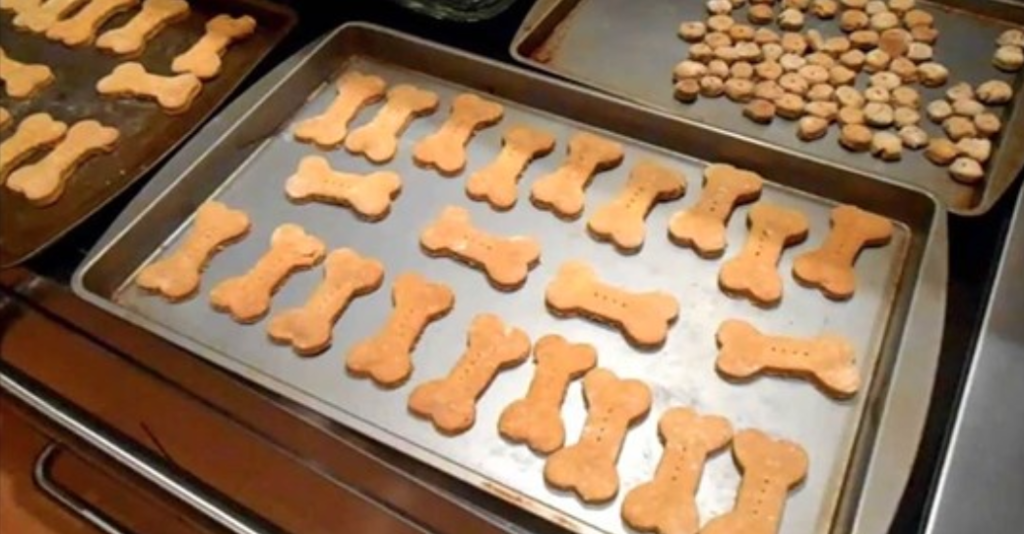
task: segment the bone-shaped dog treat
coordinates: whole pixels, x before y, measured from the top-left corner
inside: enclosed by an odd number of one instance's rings
[[[733,456],[743,474],[742,480],[733,510],[708,522],[700,532],[704,534],[776,534],[781,523],[787,498],[788,492],[805,478],[808,467],[808,459],[804,450],[795,443],[783,440],[774,440],[757,430],[744,430],[735,435],[733,441]]]
[[[650,389],[640,380],[620,379],[609,370],[599,368],[591,371],[584,378],[584,391],[588,412],[584,428],[577,443],[557,451],[548,458],[544,470],[545,480],[555,488],[574,491],[585,503],[598,503],[612,499],[618,491],[619,481],[616,464],[629,427],[641,420],[650,409],[652,398]]]
[[[827,296],[834,299],[846,299],[853,296],[856,286],[856,278],[854,264],[861,250],[868,246],[878,246],[886,244],[890,241],[893,231],[893,222],[887,218],[864,211],[854,206],[844,205],[833,209],[831,216],[832,229],[819,249],[798,256],[794,261],[793,274],[798,281],[818,288]]]
[[[208,21],[205,27],[206,32],[190,49],[174,58],[171,67],[172,71],[176,73],[191,73],[203,80],[212,78],[219,74],[222,67],[222,56],[233,42],[241,40],[251,35],[256,30],[256,21],[249,15],[236,18],[221,14]]]
[[[72,12],[89,0],[45,0],[34,7],[30,7],[20,10],[13,20],[13,25],[18,28],[36,33],[44,33],[66,15]]]
[[[340,249],[330,253],[324,263],[324,278],[304,306],[284,311],[271,319],[267,330],[269,337],[276,342],[291,345],[296,353],[302,355],[313,355],[328,349],[332,340],[332,328],[352,299],[375,291],[383,281],[384,269],[381,263],[373,259],[365,258],[350,249]]]
[[[538,340],[534,348],[536,369],[526,397],[515,401],[505,408],[499,420],[499,432],[506,438],[514,442],[524,442],[536,453],[548,454],[562,448],[566,434],[561,414],[561,407],[570,382],[581,377],[596,365],[597,359],[596,350],[590,345],[569,343],[559,335],[547,335]]]
[[[502,119],[504,110],[502,105],[484,99],[472,94],[460,94],[453,101],[449,117],[439,130],[418,142],[415,147],[413,158],[418,165],[437,169],[443,175],[452,176],[461,172],[466,164],[466,146],[477,131],[495,124]]]
[[[53,71],[48,66],[41,64],[28,64],[20,62],[8,56],[4,50],[0,47],[0,79],[4,81],[6,93],[12,98],[21,99],[30,97],[50,84],[54,79]]]
[[[629,292],[600,281],[591,267],[580,261],[570,261],[562,265],[553,281],[549,283],[545,295],[548,306],[557,314],[569,316],[580,316],[619,327],[629,342],[640,347],[654,347],[664,343],[669,327],[678,315],[679,307],[675,298],[665,292]]]
[[[525,282],[531,268],[539,261],[541,249],[539,243],[531,238],[522,236],[506,237],[495,236],[473,227],[468,211],[461,207],[449,206],[444,209],[438,219],[423,230],[420,236],[420,243],[427,253],[433,256],[442,256],[451,257],[469,265],[483,270],[491,283],[497,288],[508,290],[517,288]]]
[[[738,379],[746,379],[764,371],[780,375],[810,378],[831,396],[842,398],[853,396],[859,390],[860,380],[855,358],[855,350],[847,340],[837,335],[824,335],[811,338],[799,338],[765,335],[747,322],[733,319],[723,322],[717,333],[717,340],[720,347],[716,367],[723,375]]]
[[[132,56],[141,53],[149,40],[156,36],[166,26],[187,16],[190,10],[188,3],[184,0],[143,0],[141,8],[124,26],[105,32],[96,39],[96,47],[118,55]]]
[[[779,207],[761,202],[753,206],[749,214],[749,237],[742,250],[737,256],[724,263],[720,272],[719,283],[725,290],[745,295],[761,305],[774,305],[781,299],[783,290],[782,279],[777,270],[777,266],[784,248],[801,242],[807,237],[808,225],[806,217],[798,211]]]
[[[466,192],[470,198],[487,202],[496,210],[507,210],[512,208],[517,200],[517,183],[520,176],[532,160],[549,154],[555,146],[554,136],[542,130],[521,126],[515,126],[506,130],[503,136],[503,147],[498,156],[492,163],[470,176],[466,183]]]
[[[542,209],[550,210],[560,217],[567,219],[575,219],[583,212],[585,201],[585,191],[595,174],[617,167],[624,158],[624,152],[621,144],[584,132],[574,135],[569,144],[567,158],[560,168],[553,173],[540,178],[533,185],[531,191],[531,199],[536,206]]]
[[[58,144],[42,159],[30,165],[21,167],[11,174],[7,182],[7,187],[25,196],[27,200],[38,206],[43,206],[51,204],[60,198],[64,191],[67,180],[82,163],[95,154],[113,151],[121,134],[117,129],[105,126],[94,120],[79,121],[71,127],[62,141]]]
[[[291,274],[299,270],[309,269],[321,261],[324,255],[325,247],[322,241],[306,232],[302,227],[295,224],[285,223],[276,228],[271,236],[269,249],[247,273],[223,281],[211,290],[210,301],[215,310],[228,313],[236,321],[243,324],[255,322],[264,316],[270,308],[272,296]]]
[[[641,162],[634,167],[625,186],[615,199],[598,209],[588,221],[588,228],[598,239],[614,243],[617,248],[625,252],[637,251],[643,244],[646,232],[645,220],[655,203],[678,199],[684,194],[686,185],[685,178],[681,173],[661,166],[652,162]]]
[[[0,184],[8,174],[22,162],[36,152],[57,142],[63,138],[67,130],[67,124],[54,120],[48,113],[36,113],[25,118],[18,125],[14,133],[0,144]]]
[[[147,72],[140,62],[128,62],[119,65],[108,75],[98,81],[96,89],[103,96],[122,96],[151,98],[157,102],[166,113],[175,114],[185,112],[202,89],[202,82],[192,74],[183,74],[172,76],[162,76]]]
[[[378,220],[388,214],[393,198],[397,196],[401,188],[401,179],[395,172],[375,172],[364,176],[334,171],[325,158],[318,156],[307,156],[302,159],[296,172],[287,180],[285,188],[286,195],[292,200],[300,202],[314,200],[350,207],[359,215],[370,220]]]
[[[446,286],[439,283],[431,283],[416,273],[406,273],[398,278],[393,286],[392,297],[394,309],[386,324],[373,336],[361,342],[350,350],[346,364],[348,370],[358,376],[370,376],[379,386],[394,387],[405,381],[412,372],[412,353],[421,335],[429,324],[445,316],[454,307],[454,293]]]
[[[371,161],[378,164],[390,161],[397,151],[398,139],[413,119],[433,113],[438,105],[438,97],[435,93],[406,84],[400,84],[387,91],[387,102],[371,122],[352,131],[345,140],[346,149],[355,154],[363,154]]]
[[[0,10],[5,11],[10,11],[17,15],[23,12],[37,8],[41,4],[42,0],[0,0]]]
[[[417,386],[409,397],[408,408],[415,415],[430,419],[437,430],[450,435],[461,433],[472,427],[475,421],[477,399],[486,389],[499,371],[519,365],[528,357],[530,350],[530,339],[522,330],[506,325],[496,315],[482,314],[474,318],[469,330],[466,350],[454,367],[445,378],[429,381]]]
[[[622,517],[632,528],[642,532],[654,532],[658,534],[697,534],[700,522],[695,498],[707,458],[727,446],[732,436],[731,424],[725,418],[717,416],[700,416],[690,408],[674,408],[665,412],[659,421],[658,427],[664,450],[653,480],[636,487],[626,495],[622,508]]]
[[[108,20],[116,14],[135,6],[140,0],[91,0],[88,4],[72,16],[57,22],[46,31],[46,37],[52,40],[59,41],[68,46],[73,47],[88,45],[94,40],[97,30]]]
[[[722,254],[726,247],[726,223],[735,207],[739,204],[755,200],[760,196],[763,180],[758,174],[723,164],[708,165],[704,172],[704,188],[701,196],[696,205],[674,215],[670,221],[669,234],[672,240],[680,246],[690,246],[702,257],[716,257]]]
[[[142,269],[136,279],[136,284],[146,290],[157,292],[172,301],[179,301],[192,295],[199,289],[202,272],[212,256],[227,245],[240,239],[248,233],[250,226],[250,219],[243,211],[231,209],[218,201],[207,201],[197,210],[192,229],[174,252]]]
[[[298,123],[293,135],[298,141],[315,144],[323,148],[334,148],[343,142],[348,132],[348,124],[362,108],[378,100],[384,95],[386,85],[383,79],[377,76],[363,74],[357,71],[348,71],[336,81],[337,96],[327,109],[321,114]]]

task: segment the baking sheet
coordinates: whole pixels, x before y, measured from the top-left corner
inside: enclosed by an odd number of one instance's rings
[[[827,159],[830,163],[915,186],[934,193],[953,213],[976,216],[987,211],[1020,173],[1024,160],[1024,95],[1022,77],[1000,71],[990,64],[998,34],[1007,29],[1024,25],[1024,6],[995,0],[967,1],[917,2],[917,6],[932,14],[940,34],[934,49],[934,59],[950,69],[949,83],[940,89],[913,85],[922,94],[921,125],[931,136],[944,135],[940,126],[924,117],[923,105],[942,97],[947,86],[964,80],[975,86],[992,78],[1009,82],[1017,93],[1010,105],[990,109],[1003,120],[1003,129],[986,169],[987,176],[982,186],[967,186],[951,179],[947,168],[931,164],[920,151],[904,150],[901,162],[886,163],[866,153],[849,153],[838,144],[839,128],[831,127],[826,136],[815,142],[803,142],[796,137],[796,122],[777,118],[769,125],[756,124],[742,116],[742,106],[723,96],[716,99],[701,97],[692,105],[679,102],[673,98],[672,68],[687,56],[688,44],[676,36],[681,21],[706,19],[707,14],[704,2],[608,0],[539,0],[524,23],[512,45],[513,56],[526,64],[664,111],[683,119],[733,131],[759,142],[780,146],[807,155]],[[804,30],[815,28],[827,37],[841,34],[837,20],[821,20],[808,13]],[[736,20],[747,24],[745,7],[733,13]],[[867,75],[858,76],[858,88],[867,87]],[[768,28],[781,32],[774,24]]]

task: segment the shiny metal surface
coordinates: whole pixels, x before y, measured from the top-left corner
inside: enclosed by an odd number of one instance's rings
[[[87,502],[66,490],[51,478],[50,471],[53,461],[61,451],[61,446],[56,443],[51,443],[39,454],[33,467],[33,481],[43,493],[83,520],[99,531],[105,534],[124,534],[128,532],[100,511],[95,509]]]
[[[862,487],[884,496],[901,491],[919,433],[938,346],[945,285],[945,218],[930,196],[837,170],[845,181],[827,184],[805,178],[822,172],[820,165],[711,130],[683,125],[658,114],[444,48],[365,25],[351,25],[330,36],[285,70],[257,103],[237,112],[237,122],[126,228],[117,234],[77,272],[72,287],[83,297],[273,391],[475,485],[574,530],[622,532],[617,504],[584,508],[572,497],[548,491],[541,478],[542,459],[500,440],[494,428],[498,411],[523,393],[533,370],[526,365],[499,377],[481,401],[477,426],[461,437],[445,438],[405,413],[406,396],[415,383],[444,374],[463,351],[466,325],[477,312],[495,311],[536,338],[551,331],[597,345],[603,366],[650,382],[656,391],[653,414],[629,436],[620,464],[624,491],[650,475],[661,449],[654,430],[659,412],[676,403],[730,416],[738,427],[757,426],[806,444],[812,457],[812,475],[787,508],[785,532],[828,531],[852,520]],[[524,186],[562,161],[559,155],[536,162],[525,175],[519,206],[502,215],[464,199],[462,179],[449,180],[414,167],[409,159],[412,143],[440,125],[446,113],[416,121],[403,137],[398,156],[388,167],[402,173],[405,187],[388,219],[371,226],[336,208],[317,205],[295,206],[283,199],[282,184],[302,156],[318,151],[293,141],[287,124],[322,110],[334,96],[325,86],[343,64],[383,75],[391,83],[406,81],[440,92],[443,107],[465,88],[490,92],[507,104],[504,126],[521,120],[552,130],[562,145],[581,122],[616,136],[628,146],[625,165],[596,179],[587,198],[591,207],[613,196],[640,155],[654,157],[687,173],[691,192],[683,201],[657,208],[648,220],[649,242],[638,256],[625,258],[586,236],[582,221],[564,223],[529,206]],[[404,388],[388,393],[346,376],[342,362],[346,348],[377,327],[391,309],[387,289],[356,301],[335,328],[335,347],[317,359],[296,359],[288,349],[270,345],[260,324],[244,328],[211,311],[204,296],[176,306],[136,292],[127,281],[152,254],[172,245],[195,207],[211,195],[257,215],[252,235],[214,259],[204,279],[205,288],[248,267],[265,248],[270,231],[282,221],[300,222],[334,247],[350,246],[387,263],[386,288],[399,272],[412,269],[453,286],[458,297],[454,312],[427,331],[416,352],[417,372]],[[757,169],[772,180],[763,197],[804,211],[812,221],[811,238],[783,259],[787,295],[779,310],[762,310],[720,294],[715,283],[719,261],[705,261],[669,244],[663,234],[670,213],[696,200],[702,163],[694,154]],[[713,371],[715,328],[724,317],[747,317],[766,329],[807,335],[826,329],[847,334],[856,342],[869,386],[849,404],[829,401],[807,384],[769,379],[738,387],[721,381]],[[684,309],[664,348],[652,354],[636,353],[615,333],[578,320],[557,320],[543,311],[543,287],[563,259],[586,256],[607,279],[632,287],[665,289],[679,296]],[[535,234],[545,245],[541,263],[522,290],[508,295],[493,291],[481,275],[450,261],[428,259],[419,252],[416,232],[449,202],[469,207],[479,225],[494,232]],[[901,222],[893,245],[865,253],[857,267],[863,284],[857,299],[836,304],[796,285],[788,275],[792,256],[823,240],[828,227],[828,210],[839,199],[891,216]],[[722,456],[710,463],[699,499],[705,518],[730,509],[738,478],[729,458]],[[320,276],[317,272],[299,274],[274,298],[276,310],[302,302]],[[501,127],[482,132],[471,144],[470,171],[497,155]],[[578,432],[585,413],[577,384],[564,409],[571,436]],[[369,172],[370,164],[336,150],[326,155],[335,167],[355,172]],[[729,228],[733,251],[745,236],[745,207],[735,215]],[[905,395],[904,380],[912,380],[917,397],[891,402],[891,395]],[[885,476],[872,477],[870,464],[883,460]],[[860,417],[869,406],[881,414],[880,419]],[[921,359],[900,358],[910,347]],[[367,122],[374,113],[365,111],[356,122]],[[659,143],[675,153],[642,143]]]

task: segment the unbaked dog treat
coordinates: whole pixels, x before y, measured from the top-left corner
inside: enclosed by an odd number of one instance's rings
[[[349,372],[357,376],[370,378],[378,385],[389,388],[397,387],[411,375],[413,369],[411,356],[419,339],[429,324],[447,315],[455,303],[453,292],[443,284],[430,282],[416,273],[404,273],[394,282],[392,292],[393,311],[385,325],[371,337],[360,342],[351,349],[346,358],[346,367]]]
[[[15,27],[35,33],[44,33],[60,19],[82,6],[87,0],[49,0],[42,2],[37,2],[35,6],[24,8],[18,12],[12,22]]]
[[[565,316],[580,316],[599,322],[612,325],[620,329],[630,343],[641,348],[661,346],[664,342],[670,326],[678,316],[679,308],[678,302],[670,294],[658,291],[642,292],[630,292],[600,281],[591,266],[579,261],[570,261],[563,264],[547,287],[545,295],[546,303],[555,314]]]
[[[827,296],[834,299],[846,299],[853,296],[856,286],[856,278],[854,264],[861,250],[868,246],[880,246],[888,243],[893,233],[893,224],[889,219],[860,209],[849,204],[833,208],[831,215],[831,231],[818,249],[802,254],[795,259],[793,269],[794,277],[800,282],[818,288]]]
[[[35,163],[21,167],[12,173],[7,181],[7,188],[22,194],[29,201],[38,206],[45,206],[56,202],[64,192],[66,182],[78,167],[95,154],[112,152],[117,143],[121,133],[115,128],[106,126],[94,120],[79,121],[68,129],[65,137],[44,157]]]
[[[275,342],[290,345],[297,354],[306,356],[318,354],[328,348],[332,341],[332,328],[353,298],[377,291],[384,277],[384,267],[379,261],[362,256],[350,249],[344,248],[330,252],[324,262],[324,278],[303,306],[287,310],[273,317],[267,327],[268,336]]]
[[[597,503],[611,500],[618,492],[619,480],[616,464],[627,433],[630,427],[642,420],[649,410],[652,402],[652,395],[649,387],[641,381],[632,379],[620,379],[608,369],[599,368],[591,371],[585,376],[583,386],[588,413],[579,441],[575,444],[557,451],[546,460],[543,476],[549,485],[562,490],[572,490],[586,503]]]
[[[185,0],[143,0],[141,8],[126,24],[118,28],[107,31],[98,37],[95,44],[97,48],[119,55],[128,56],[134,56],[141,53],[149,40],[153,38],[168,25],[185,18],[191,9]]]
[[[339,77],[335,84],[338,95],[326,110],[319,115],[302,121],[295,127],[294,135],[297,141],[315,144],[327,149],[340,145],[344,140],[348,132],[348,124],[362,108],[382,98],[385,92],[385,81],[377,76],[363,74],[357,71],[348,71]]]
[[[371,122],[352,131],[345,139],[345,148],[351,153],[364,155],[371,161],[379,164],[392,160],[398,148],[398,139],[413,119],[433,113],[438,105],[438,97],[436,93],[420,89],[408,84],[400,84],[387,91],[387,102]]]
[[[466,147],[477,131],[497,124],[503,118],[504,110],[502,105],[468,93],[458,95],[453,101],[449,117],[439,130],[418,142],[415,147],[413,157],[415,163],[421,166],[435,169],[445,176],[454,176],[463,170],[467,162]]]
[[[538,340],[533,348],[536,368],[526,396],[508,405],[501,414],[498,425],[500,435],[513,442],[527,444],[535,453],[550,454],[564,446],[565,430],[560,411],[570,382],[581,377],[597,364],[597,354],[593,346],[583,343],[570,343],[558,335],[547,335]]]
[[[127,62],[119,65],[108,75],[99,80],[96,86],[97,91],[103,96],[118,97],[122,96],[150,98],[156,101],[167,114],[178,114],[187,111],[202,89],[203,83],[193,74],[183,74],[172,76],[165,76],[149,73],[140,62]]]
[[[685,192],[686,182],[683,174],[650,161],[642,161],[634,167],[626,184],[617,197],[597,210],[588,221],[588,230],[600,240],[612,242],[620,251],[630,252],[637,251],[643,244],[646,232],[645,219],[655,204],[680,198]]]
[[[248,216],[244,211],[232,209],[218,201],[207,201],[197,209],[192,228],[175,251],[143,268],[136,278],[136,284],[145,290],[157,293],[173,302],[180,301],[195,294],[200,287],[201,275],[207,264],[213,256],[228,245],[242,239],[249,231],[251,224]]]
[[[585,132],[574,134],[568,145],[568,156],[560,168],[553,173],[540,178],[531,187],[531,199],[537,207],[551,211],[561,218],[575,219],[584,211],[585,191],[596,173],[618,167],[624,156],[622,144]]]
[[[6,92],[10,97],[18,99],[29,98],[40,91],[54,81],[54,75],[50,67],[42,64],[28,64],[20,62],[12,58],[0,46],[0,78],[4,83]]]
[[[669,237],[678,245],[691,247],[702,257],[716,257],[722,254],[726,247],[726,224],[734,208],[739,204],[752,201],[759,197],[764,180],[758,174],[724,164],[711,164],[704,170],[704,189],[700,198],[694,207],[679,212],[672,217],[669,226]]]
[[[213,288],[210,294],[210,303],[215,310],[228,313],[236,321],[244,324],[256,322],[265,315],[270,308],[272,296],[291,274],[297,271],[308,269],[319,263],[324,256],[325,246],[321,240],[307,233],[302,227],[295,224],[288,223],[278,226],[271,236],[269,249],[247,273],[223,281]]]
[[[473,226],[467,209],[450,205],[444,209],[438,219],[420,233],[420,244],[429,255],[451,257],[466,264],[483,270],[491,284],[499,289],[508,290],[517,288],[524,284],[531,268],[538,263],[541,251],[539,243],[534,239],[522,236],[500,237],[489,234]]]
[[[288,178],[285,187],[285,192],[289,199],[298,202],[304,202],[312,200],[349,207],[360,216],[371,221],[379,220],[387,215],[393,200],[400,192],[402,185],[401,179],[396,173],[388,171],[377,171],[364,176],[332,170],[327,160],[320,156],[306,156],[301,161],[295,174]]]
[[[664,449],[653,479],[629,491],[623,501],[622,516],[625,522],[635,530],[660,534],[697,534],[700,522],[696,501],[696,496],[706,460],[711,456],[725,448],[731,440],[732,428],[728,420],[718,416],[701,416],[689,408],[673,408],[666,411],[659,420],[658,429]]]
[[[191,73],[202,79],[209,79],[218,75],[222,67],[222,57],[232,43],[248,37],[254,33],[257,25],[255,19],[247,15],[235,18],[223,14],[215,17],[207,22],[205,27],[206,33],[189,49],[172,60],[171,68],[174,73]]]
[[[733,456],[743,476],[733,510],[711,520],[701,529],[701,534],[777,534],[781,525],[788,492],[803,481],[808,469],[808,458],[806,453],[798,444],[783,440],[774,440],[758,430],[748,429],[737,433],[733,439]]]
[[[56,143],[63,138],[68,129],[66,123],[54,120],[48,113],[36,113],[25,118],[18,125],[14,133],[0,144],[0,184],[2,184],[7,175],[22,162],[40,150]]]
[[[47,29],[45,35],[49,39],[61,42],[69,47],[78,47],[92,43],[99,28],[113,16],[138,4],[139,0],[92,0],[73,15],[57,22]]]
[[[409,397],[408,408],[413,414],[430,420],[438,431],[450,435],[462,433],[472,427],[475,421],[477,400],[501,370],[517,366],[527,359],[531,346],[530,338],[522,330],[507,325],[494,314],[483,314],[475,317],[469,328],[466,350],[454,367],[445,378],[428,381],[416,387]]]
[[[469,177],[465,185],[467,195],[472,199],[488,202],[493,209],[505,211],[512,208],[517,201],[517,182],[527,166],[535,159],[545,156],[551,152],[555,145],[555,137],[546,131],[524,126],[513,126],[503,133],[503,148],[495,160]]]
[[[776,269],[784,248],[802,242],[807,236],[809,226],[806,217],[798,211],[780,207],[762,202],[754,205],[750,211],[748,220],[750,228],[749,237],[744,247],[738,255],[725,263],[722,267],[719,278],[720,285],[727,291],[741,294],[762,305],[772,305],[781,300],[783,288],[781,277]]]

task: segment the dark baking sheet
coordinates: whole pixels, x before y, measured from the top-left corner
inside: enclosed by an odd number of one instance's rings
[[[53,205],[41,208],[32,205],[19,195],[0,185],[0,269],[27,259],[79,223],[151,169],[215,111],[257,65],[290,31],[297,19],[291,9],[265,0],[190,0],[191,11],[187,18],[167,27],[148,43],[142,55],[129,60],[142,62],[152,73],[170,74],[171,59],[186,50],[204,33],[206,20],[224,12],[233,16],[250,15],[257,20],[257,29],[252,36],[233,45],[224,56],[222,74],[205,82],[202,91],[187,111],[177,115],[166,115],[154,101],[134,99],[105,99],[94,90],[96,82],[124,60],[90,46],[72,49],[38,34],[16,31],[12,25],[13,14],[5,11],[0,18],[2,45],[11,57],[23,62],[48,64],[55,74],[55,82],[30,99],[13,99],[0,91],[0,104],[12,113],[16,125],[4,130],[1,140],[11,135],[19,121],[33,113],[46,112],[69,125],[79,120],[94,119],[120,130],[120,141],[114,152],[94,157],[80,167],[69,180],[63,196]],[[118,15],[102,27],[100,32],[123,25],[137,12],[137,8]]]

